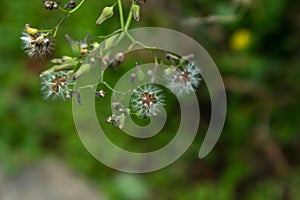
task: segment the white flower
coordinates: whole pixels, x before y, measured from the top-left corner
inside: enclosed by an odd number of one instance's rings
[[[200,76],[201,72],[200,68],[194,66],[193,64],[189,63],[189,64],[172,71],[171,73],[167,74],[166,75],[167,83],[167,87],[174,93],[178,95],[188,94],[189,92],[193,92],[198,86],[201,80]]]
[[[61,98],[62,100],[66,100],[66,98],[70,98],[70,94],[72,97],[72,90],[74,85],[74,81],[70,79],[65,71],[61,71],[59,72],[55,72],[46,74],[42,76],[41,77],[42,83],[41,89],[44,99],[47,99],[51,97],[54,98]]]
[[[147,84],[138,88],[132,95],[129,103],[131,112],[136,113],[137,116],[144,118],[154,116],[159,112],[160,112],[159,107],[164,105],[164,97],[162,93],[162,89],[156,86],[148,84]]]

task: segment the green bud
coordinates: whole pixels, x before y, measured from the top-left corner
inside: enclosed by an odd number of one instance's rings
[[[92,45],[93,49],[95,49],[99,47],[101,45],[97,42],[94,42]]]
[[[65,56],[61,59],[52,59],[51,62],[57,64],[55,65],[49,69],[41,73],[40,76],[42,77],[47,74],[64,70],[74,70],[74,69],[78,63],[78,61],[70,57]]]
[[[138,66],[136,75],[139,81],[143,81],[145,77],[145,74]]]
[[[112,7],[105,7],[102,11],[96,22],[97,27],[98,26],[108,19],[112,17],[114,13],[113,12],[113,7],[115,6],[110,6]]]
[[[78,78],[82,75],[87,72],[91,69],[91,65],[87,63],[83,64],[82,64],[78,70],[74,73],[72,77],[74,80]]]
[[[79,42],[78,42],[72,38],[72,37],[67,34],[65,36],[66,39],[69,43],[71,50],[73,54],[78,55],[80,54],[80,49]]]
[[[124,128],[126,117],[124,113],[122,113],[119,120],[118,128],[121,130]]]
[[[133,4],[132,6],[132,10],[133,16],[136,21],[139,21],[140,19],[140,6],[136,4]]]
[[[172,68],[169,68],[165,69],[165,74],[167,75],[171,75],[174,71],[174,69]]]

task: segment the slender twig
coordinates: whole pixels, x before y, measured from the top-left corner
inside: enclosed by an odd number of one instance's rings
[[[118,6],[119,10],[120,22],[122,30],[125,30],[124,20],[124,16],[122,2],[121,0],[118,0]]]
[[[54,29],[53,37],[57,37],[56,36],[58,29],[65,20],[67,18],[71,15],[68,14],[64,16],[54,28],[53,31]]]
[[[59,7],[61,6],[58,7],[60,11],[61,11],[67,14],[71,14],[77,11],[82,5],[85,1],[86,0],[82,0],[75,8],[69,11],[64,9],[65,8]]]
[[[132,7],[133,3],[130,8],[130,9],[126,22],[125,27],[125,31],[127,31],[128,30],[132,20],[133,15],[132,11]]]

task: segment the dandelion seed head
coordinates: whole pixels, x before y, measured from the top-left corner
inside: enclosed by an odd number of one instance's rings
[[[171,73],[166,75],[167,83],[167,87],[174,93],[178,95],[189,94],[187,93],[192,92],[198,87],[201,80],[200,76],[201,72],[199,68],[190,63],[191,64],[186,65],[182,67],[172,71]]]
[[[164,96],[161,89],[158,87],[153,85],[147,84],[136,89],[132,96],[131,97],[129,104],[130,104],[130,108],[132,112],[137,114],[140,117],[144,118],[154,116],[159,112],[160,112],[160,106],[164,106]]]
[[[70,99],[72,96],[72,90],[74,85],[74,81],[67,76],[67,72],[63,71],[59,71],[61,72],[55,72],[43,75],[41,78],[41,89],[44,99],[53,98],[58,98],[63,100]]]
[[[29,34],[33,31],[29,32],[31,31],[28,32],[28,25],[25,26],[27,27],[23,30],[21,38],[20,38],[23,44],[23,48],[25,52],[29,57],[33,57],[44,58],[47,56],[52,54],[53,50],[54,43],[52,38],[49,32],[43,33],[38,32],[35,34]]]

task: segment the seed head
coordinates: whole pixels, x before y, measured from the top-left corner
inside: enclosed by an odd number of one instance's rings
[[[32,28],[27,24],[25,27],[24,31],[22,33],[21,39],[23,43],[23,48],[25,52],[29,57],[33,57],[44,58],[48,55],[52,55],[53,49],[54,44],[53,39],[51,36],[50,32],[42,33],[39,32],[38,29]]]
[[[74,81],[67,76],[67,72],[65,71],[61,71],[59,72],[55,72],[47,74],[41,76],[42,83],[41,90],[45,100],[51,97],[54,98],[59,98],[63,100],[71,98],[73,94],[72,90],[74,85]]]
[[[190,63],[187,65],[182,67],[175,70],[170,70],[166,71],[167,87],[173,92],[178,95],[187,94],[190,92],[194,91],[194,88],[198,87],[199,84],[201,80],[200,76],[201,70],[200,72],[200,68],[194,66],[194,65]]]
[[[162,93],[162,89],[158,87],[153,85],[148,84],[140,87],[136,89],[136,90],[131,97],[129,104],[130,104],[130,110],[138,116],[144,118],[154,116],[160,111],[159,107],[164,105],[164,97]]]

